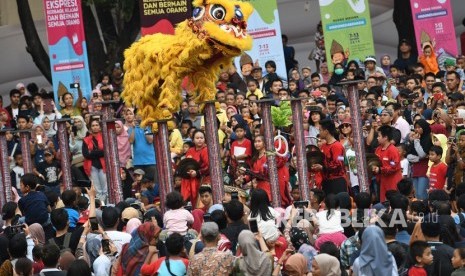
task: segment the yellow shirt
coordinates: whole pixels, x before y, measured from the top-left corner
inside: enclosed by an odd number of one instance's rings
[[[170,150],[171,152],[176,154],[179,155],[182,153],[183,145],[183,141],[182,136],[179,130],[174,128],[169,137],[170,145]]]
[[[249,91],[247,91],[246,95],[246,99],[249,95],[256,95],[258,99],[260,99],[264,97],[264,96],[263,92],[259,89],[257,88],[254,93],[253,93]]]

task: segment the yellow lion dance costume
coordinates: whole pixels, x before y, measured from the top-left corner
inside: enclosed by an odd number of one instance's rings
[[[173,113],[178,110],[182,101],[181,90],[182,80],[187,76],[194,89],[196,96],[195,101],[199,103],[215,99],[216,83],[221,67],[231,65],[233,58],[252,48],[252,38],[246,31],[248,19],[254,8],[248,3],[224,0],[193,0],[193,17],[183,22],[179,23],[175,30],[175,35],[153,34],[142,38],[125,51],[125,59],[124,66],[125,70],[123,98],[127,104],[138,108],[138,113],[142,118],[142,127],[152,123],[152,128],[157,129],[154,121],[170,119]]]

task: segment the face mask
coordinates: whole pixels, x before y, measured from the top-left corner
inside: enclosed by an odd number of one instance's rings
[[[340,68],[338,68],[334,70],[335,74],[338,75],[342,75],[344,71],[344,69]]]

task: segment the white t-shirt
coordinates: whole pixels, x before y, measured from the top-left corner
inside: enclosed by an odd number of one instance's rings
[[[273,218],[266,221],[262,220],[261,216],[257,216],[256,218],[259,231],[263,233],[265,228],[268,226],[272,226],[272,225],[277,228],[276,224],[276,220],[279,216],[278,212],[275,211],[274,208],[270,207],[268,207],[271,214]],[[249,215],[249,220],[251,217],[251,215]]]
[[[333,210],[333,214],[329,217],[329,221],[326,216],[326,215],[328,211],[324,210],[317,213],[316,216],[318,220],[319,228],[319,234],[328,234],[340,232],[343,232],[344,230],[341,224],[341,212],[338,210]]]
[[[400,163],[402,171],[402,176],[404,176],[408,177],[410,173],[410,169],[408,160],[405,158],[403,159],[402,159]]]
[[[106,232],[108,236],[112,241],[115,245],[118,251],[118,254],[121,253],[122,247],[125,244],[130,242],[132,238],[133,237],[129,234],[124,232],[116,231],[106,231]]]

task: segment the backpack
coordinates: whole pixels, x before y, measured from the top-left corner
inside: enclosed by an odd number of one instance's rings
[[[68,233],[70,232],[66,233],[64,237],[64,241],[62,247],[59,246],[61,250],[67,249],[71,247],[69,247],[72,233]],[[48,243],[53,244],[58,246],[55,241],[54,238],[50,238],[48,241]]]

